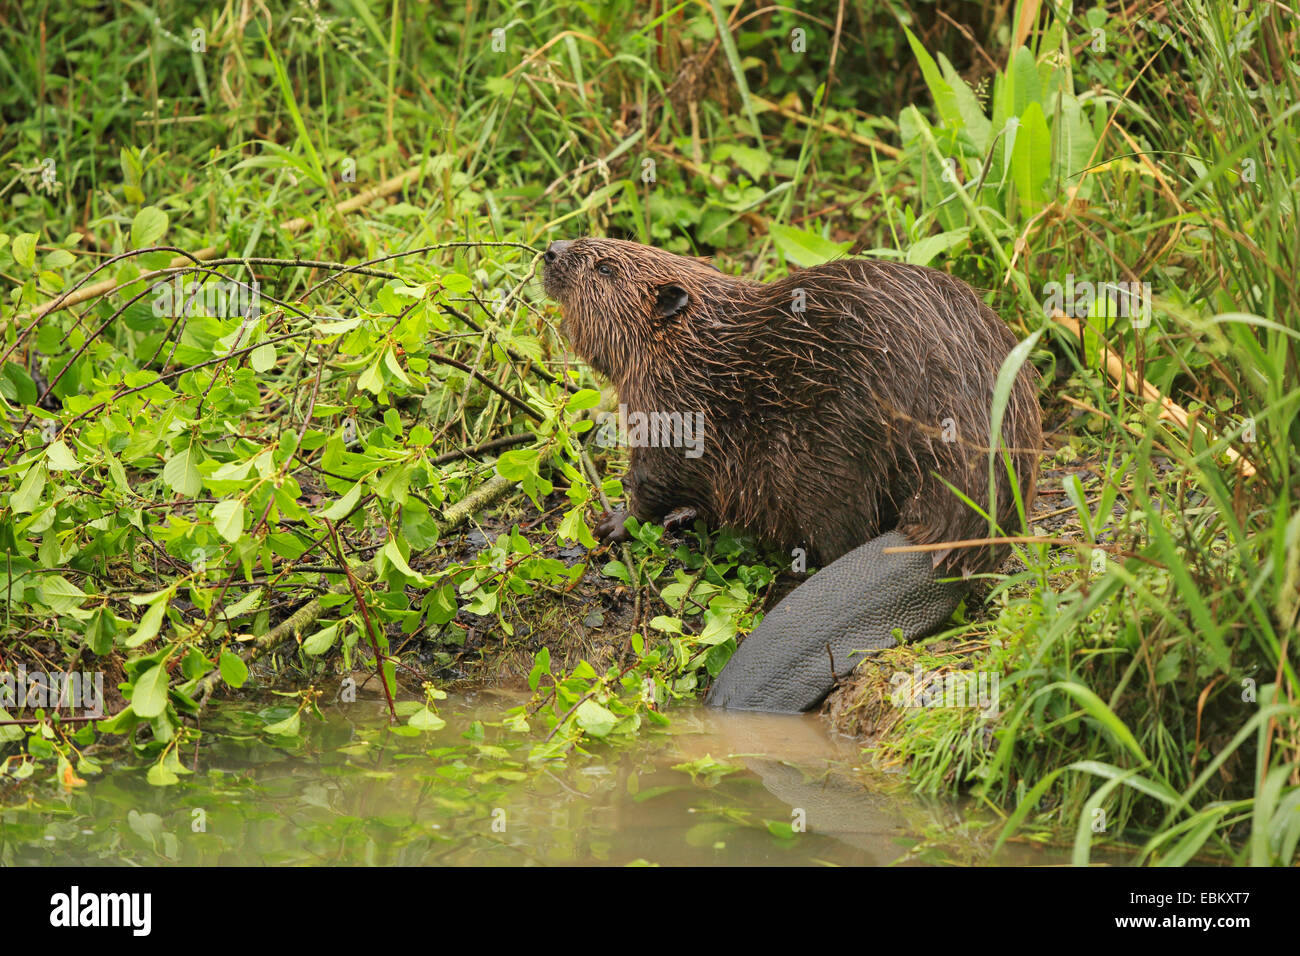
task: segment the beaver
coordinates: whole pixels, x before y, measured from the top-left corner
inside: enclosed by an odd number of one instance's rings
[[[705,432],[693,455],[665,440],[633,443],[625,486],[627,510],[640,521],[663,521],[669,528],[699,517],[710,527],[734,526],[787,553],[797,548],[822,569],[782,601],[744,641],[710,688],[709,703],[757,710],[796,711],[815,706],[867,649],[890,646],[898,629],[910,641],[944,624],[965,592],[962,580],[997,568],[1007,554],[1006,546],[955,547],[931,552],[886,553],[886,548],[988,538],[991,414],[995,381],[1017,338],[967,284],[939,270],[880,259],[844,258],[764,283],[726,275],[706,261],[619,239],[583,238],[551,242],[543,256],[543,289],[560,305],[563,332],[574,351],[614,385],[627,413],[665,422],[698,415]],[[1036,373],[1027,361],[1018,371],[1003,416],[998,454],[991,458],[996,524],[1006,531],[1017,527],[1032,501],[1041,435]],[[595,529],[604,539],[625,539],[625,512],[607,515]]]

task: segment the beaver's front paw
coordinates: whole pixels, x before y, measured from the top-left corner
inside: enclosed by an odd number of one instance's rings
[[[594,531],[597,538],[611,542],[623,542],[630,539],[630,534],[624,525],[628,515],[625,509],[612,512],[607,512],[595,526]]]
[[[663,526],[666,531],[673,531],[688,525],[697,517],[696,508],[689,506],[683,506],[674,509],[663,518]]]

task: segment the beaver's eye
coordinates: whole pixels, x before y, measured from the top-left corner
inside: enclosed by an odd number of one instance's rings
[[[596,265],[596,271],[600,274],[606,276],[612,276],[614,273],[614,269],[608,264],[603,262]]]

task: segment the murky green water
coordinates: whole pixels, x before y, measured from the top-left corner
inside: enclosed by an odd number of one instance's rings
[[[724,713],[700,707],[674,709],[670,731],[644,735],[631,746],[602,745],[541,770],[526,764],[528,742],[474,722],[496,720],[509,702],[496,695],[453,698],[443,703],[444,730],[406,737],[389,729],[382,704],[374,700],[324,709],[326,721],[303,720],[302,743],[290,749],[269,742],[248,705],[222,705],[206,720],[195,772],[173,787],[153,787],[139,770],[108,770],[69,794],[49,784],[9,793],[0,816],[0,861],[9,864],[574,864],[884,864],[892,862],[982,862],[996,832],[953,805],[918,801],[887,775],[864,772],[852,742],[834,739],[816,718]],[[1013,847],[998,862],[1057,862],[1062,856]]]

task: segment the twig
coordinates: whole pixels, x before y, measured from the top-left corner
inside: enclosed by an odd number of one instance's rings
[[[333,544],[333,548],[336,558],[345,571],[354,600],[361,614],[366,632],[374,653],[380,680],[390,713],[390,723],[397,720],[393,698],[383,666],[386,656],[380,650],[372,622],[358,582],[347,562],[340,545],[335,527],[328,518],[324,518]]]

